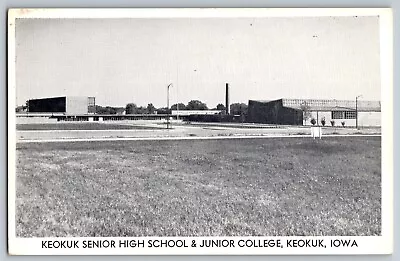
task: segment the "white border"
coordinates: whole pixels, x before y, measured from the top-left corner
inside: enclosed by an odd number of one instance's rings
[[[194,9],[187,8],[177,9],[170,8],[160,9],[64,9],[57,8],[55,9],[10,9],[8,13],[8,229],[9,253],[15,255],[98,255],[102,254],[109,255],[189,255],[240,255],[291,254],[391,254],[393,250],[393,103],[392,99],[393,89],[393,25],[392,10],[388,8],[262,8],[254,9],[250,8]],[[130,248],[104,249],[41,249],[41,242],[47,238],[15,238],[15,195],[16,191],[15,182],[16,147],[15,108],[16,83],[15,74],[15,19],[20,18],[156,18],[174,18],[249,17],[296,17],[329,16],[354,16],[380,16],[381,89],[382,105],[382,236],[373,237],[333,237],[342,239],[357,239],[358,248],[241,248]],[[199,241],[206,238],[197,237],[193,238],[183,238],[169,237],[155,238],[151,237],[142,239],[183,239],[189,242],[193,240]],[[304,237],[309,239],[324,239],[327,243],[332,237]],[[86,240],[89,238],[56,238],[68,240]],[[292,237],[272,237],[284,241],[291,239]],[[95,240],[106,239],[118,240],[121,238],[91,238]],[[238,240],[246,238],[230,238],[224,238]],[[217,237],[207,239],[225,239]],[[131,240],[140,238],[122,238]],[[303,237],[293,237],[301,240]],[[251,239],[264,239],[256,237]]]
[[[124,8],[89,8],[85,9],[79,8],[76,9],[72,8],[28,9],[9,9],[9,18],[13,19],[16,18],[148,18],[230,18],[228,17],[237,18],[274,17],[313,17],[336,16],[391,16],[391,8],[138,8],[134,9]]]

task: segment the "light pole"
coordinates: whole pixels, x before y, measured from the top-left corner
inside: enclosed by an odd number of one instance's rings
[[[176,70],[176,82],[177,80],[176,89],[177,101],[176,105],[177,103],[177,109],[176,107],[177,113],[177,122],[179,119],[179,96],[178,92],[179,82],[178,74],[179,76],[178,69],[178,65],[177,63]]]
[[[178,99],[177,106],[177,122],[179,119],[179,101]]]
[[[169,129],[170,122],[169,103],[169,90],[171,86],[172,88],[172,83],[170,83],[167,87],[167,129]]]
[[[356,104],[355,108],[356,106],[356,129],[358,129],[358,99],[362,97],[362,95],[358,95],[357,97],[356,95],[356,101],[355,106]]]

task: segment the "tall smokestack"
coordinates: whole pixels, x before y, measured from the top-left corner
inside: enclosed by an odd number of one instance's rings
[[[228,116],[230,112],[229,95],[229,85],[230,84],[226,83],[226,94],[225,105],[226,109],[226,113]]]

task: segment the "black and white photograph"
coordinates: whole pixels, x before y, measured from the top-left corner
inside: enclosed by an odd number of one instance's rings
[[[64,251],[62,239],[79,239],[80,248],[58,254],[75,254],[87,248],[93,253],[124,252],[129,238],[130,248],[141,247],[139,239],[147,238],[143,242],[145,254],[173,253],[177,254],[224,253],[242,254],[339,253],[390,253],[392,242],[392,132],[391,9],[277,9],[63,9],[14,9],[9,11],[8,29],[9,241],[14,254],[47,253],[48,249]]]

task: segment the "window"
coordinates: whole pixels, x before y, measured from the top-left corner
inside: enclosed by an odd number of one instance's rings
[[[343,112],[341,111],[332,111],[332,113],[331,118],[334,119],[343,119]]]
[[[356,112],[354,111],[345,111],[344,114],[344,119],[356,119]]]
[[[356,112],[354,111],[332,111],[331,119],[356,119]]]

